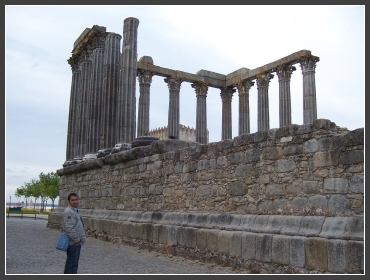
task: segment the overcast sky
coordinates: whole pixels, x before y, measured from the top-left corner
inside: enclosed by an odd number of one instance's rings
[[[56,172],[66,160],[66,146],[71,80],[71,69],[67,61],[71,54],[74,42],[85,29],[94,25],[105,26],[107,32],[114,32],[122,35],[124,18],[133,17],[139,19],[138,36],[138,59],[145,55],[153,58],[155,65],[191,73],[195,73],[202,69],[226,75],[242,67],[254,69],[301,50],[308,50],[320,59],[316,66],[316,77],[317,117],[331,120],[341,127],[346,127],[350,130],[364,127],[365,76],[365,31],[364,26],[365,6],[248,6],[109,6],[5,6],[6,67],[5,71],[6,85],[6,182],[5,199],[12,197],[12,203],[18,201],[13,192],[42,173]],[[152,81],[150,107],[150,129],[166,126],[168,110],[168,89],[163,77],[154,76]],[[207,118],[210,142],[221,141],[221,98],[219,89],[210,88],[207,97]],[[196,128],[196,98],[194,89],[186,82],[181,84],[180,99],[180,124]],[[298,63],[291,79],[292,123],[303,125],[302,74]],[[275,74],[269,85],[270,128],[279,128],[278,89],[278,79]],[[250,89],[251,133],[257,132],[257,85]],[[236,91],[232,100],[232,137],[238,136],[238,95]],[[136,90],[138,99],[139,86],[137,82]]]

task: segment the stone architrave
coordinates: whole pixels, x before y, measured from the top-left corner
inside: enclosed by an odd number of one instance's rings
[[[116,118],[117,106],[118,90],[119,80],[120,58],[120,45],[121,35],[114,33],[108,33],[105,40],[103,85],[101,101],[102,112],[100,126],[100,149],[108,149],[114,147],[116,140],[115,134],[116,130]]]
[[[76,127],[77,123],[78,105],[77,107],[78,98],[80,94],[81,86],[81,66],[77,57],[73,57],[68,61],[71,66],[72,72],[71,92],[70,96],[69,111],[68,125],[67,136],[67,141],[66,160],[73,160],[75,155],[76,135],[77,131]]]
[[[136,97],[135,93],[136,89],[137,61],[137,45],[139,20],[132,17],[124,19],[122,49],[122,58],[119,88],[119,93],[117,103],[117,110],[116,127],[117,131],[116,136],[116,143],[123,142],[131,144],[135,137],[136,127]]]
[[[232,98],[233,94],[236,90],[232,87],[228,87],[226,88],[222,88],[220,93],[222,101],[222,135],[221,140],[230,139],[232,139]]]
[[[317,118],[316,90],[315,79],[315,70],[316,64],[319,60],[319,57],[309,56],[304,56],[299,61],[302,70],[303,80],[303,116],[304,124],[312,124]]]
[[[179,96],[182,79],[172,77],[168,77],[163,80],[167,83],[169,90],[169,97],[168,120],[168,138],[171,139],[179,139],[180,114],[180,103]]]
[[[206,100],[208,89],[208,85],[203,83],[195,83],[190,85],[194,88],[196,93],[197,100],[196,111],[196,142],[198,142],[202,144],[207,144],[207,107]]]
[[[101,109],[101,104],[104,70],[104,37],[100,37],[102,38],[97,38],[96,47],[92,53],[92,67],[91,82],[90,91],[89,114],[89,132],[87,135],[87,153],[95,153],[99,150],[100,144],[100,131]]]
[[[92,62],[92,50],[87,48],[82,55],[83,59],[82,59],[81,82],[81,94],[79,100],[78,105],[80,109],[78,117],[78,122],[79,124],[77,132],[76,156],[82,158],[86,153],[88,127],[89,107],[88,108],[90,93],[91,74]]]
[[[250,119],[249,98],[249,92],[250,88],[254,85],[254,82],[250,80],[243,80],[242,82],[237,84],[238,93],[239,97],[239,128],[238,135],[247,134],[251,133],[250,132]]]
[[[150,93],[150,87],[152,80],[153,73],[149,71],[138,69],[137,74],[139,83],[140,91],[139,101],[138,108],[138,124],[137,135],[138,137],[143,136],[148,136],[149,129],[149,125]]]
[[[280,127],[287,126],[292,123],[291,118],[291,103],[290,84],[291,76],[292,72],[296,70],[296,68],[289,64],[283,64],[273,70],[275,70],[279,80],[279,123]]]
[[[270,80],[275,76],[269,73],[263,73],[257,77],[258,102],[258,131],[264,131],[269,129],[269,104],[268,89]]]

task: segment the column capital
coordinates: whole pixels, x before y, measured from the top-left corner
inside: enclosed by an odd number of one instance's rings
[[[191,84],[191,87],[195,89],[196,95],[197,97],[202,96],[207,96],[208,89],[208,85],[205,83],[199,82],[201,83],[195,83]]]
[[[237,86],[239,96],[240,96],[248,94],[250,89],[255,83],[254,81],[246,79],[247,80],[243,80],[237,84],[236,83],[236,88]]]
[[[310,56],[304,56],[299,59],[299,61],[302,71],[303,74],[313,72],[315,72],[316,63],[321,60],[318,58],[320,57]]]
[[[140,69],[138,69],[137,72],[138,80],[140,85],[150,85],[152,81],[152,79],[153,73],[149,71]]]
[[[270,80],[273,79],[274,75],[270,73],[264,73],[257,76],[257,87],[260,88],[264,88],[268,87]]]
[[[291,75],[295,70],[296,72],[296,67],[290,64],[282,64],[273,69],[274,73],[275,71],[279,79],[279,81],[285,80],[289,80],[291,79]]]
[[[231,101],[233,94],[233,93],[237,90],[232,87],[223,87],[225,88],[221,88],[221,92],[220,94],[222,101],[222,102],[226,102]]]
[[[170,76],[172,77],[168,77],[163,80],[167,83],[169,90],[180,90],[181,84],[183,80],[179,78],[174,77]]]

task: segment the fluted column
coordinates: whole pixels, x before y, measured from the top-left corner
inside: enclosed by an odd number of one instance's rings
[[[302,70],[303,80],[303,114],[304,124],[308,124],[313,123],[313,121],[317,119],[317,111],[316,96],[315,73],[316,64],[319,60],[319,57],[309,56],[306,57],[302,57],[299,62]]]
[[[116,125],[117,129],[116,142],[123,142],[130,143],[135,139],[136,125],[136,98],[135,94],[136,84],[136,78],[137,70],[136,72],[137,56],[137,40],[139,20],[135,18],[131,17],[124,20],[122,49],[122,59],[120,77],[120,81],[117,112],[117,121]]]
[[[168,120],[168,127],[167,131],[169,140],[170,139],[179,139],[179,135],[180,115],[180,103],[179,96],[181,84],[182,81],[179,79],[171,77],[169,77],[164,79],[164,80],[167,84],[169,89],[169,97]]]
[[[92,62],[91,57],[91,50],[87,50],[82,54],[83,58],[82,62],[81,79],[81,95],[79,101],[79,107],[80,109],[78,119],[79,117],[78,123],[79,121],[78,133],[76,147],[77,148],[76,152],[76,156],[82,157],[86,154],[87,138],[87,133],[89,110],[89,106],[88,108],[89,102],[90,93],[91,71]]]
[[[100,146],[100,131],[101,109],[102,101],[101,103],[103,85],[104,69],[104,46],[102,41],[98,48],[93,49],[92,56],[92,70],[90,91],[89,114],[89,131],[87,135],[87,153],[95,153],[99,150]]]
[[[78,109],[78,98],[80,94],[81,86],[81,68],[78,60],[71,59],[69,62],[71,64],[72,74],[71,90],[69,108],[68,126],[67,133],[67,143],[66,156],[66,160],[73,160],[75,153],[76,137],[77,131],[76,127],[77,123]]]
[[[207,144],[207,108],[206,99],[208,90],[208,86],[206,84],[196,83],[195,84],[191,84],[191,85],[195,90],[197,99],[196,112],[196,142],[198,142],[202,144]]]
[[[227,87],[229,88],[223,88],[221,89],[222,109],[222,135],[221,140],[230,139],[232,139],[232,109],[231,105],[232,99],[233,94],[236,90],[231,87]]]
[[[100,124],[100,149],[106,149],[114,147],[116,143],[116,139],[115,135],[116,131],[116,119],[119,78],[120,60],[120,45],[121,35],[114,33],[110,33],[106,36],[104,56],[104,70],[103,85],[101,101],[102,103],[101,108],[102,112]]]
[[[268,73],[265,73],[258,76],[257,79],[258,101],[258,131],[264,131],[269,129],[269,104],[268,89],[270,80],[274,77],[273,75]]]
[[[149,124],[150,96],[150,86],[152,81],[152,77],[153,75],[151,72],[142,70],[138,70],[137,74],[138,76],[139,85],[140,89],[139,90],[140,92],[138,108],[138,123],[137,136],[147,136],[149,131]]]
[[[238,135],[241,135],[246,133],[250,134],[250,118],[249,97],[249,92],[250,88],[254,85],[254,82],[250,80],[243,80],[241,83],[237,84],[238,93],[239,97],[239,128]]]
[[[292,72],[296,70],[296,68],[289,64],[285,64],[280,66],[275,69],[279,80],[279,123],[280,127],[286,126],[292,124],[291,117],[291,103],[290,84],[291,76]]]

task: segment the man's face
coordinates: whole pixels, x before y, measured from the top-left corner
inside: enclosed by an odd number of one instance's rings
[[[69,205],[76,208],[78,207],[79,199],[77,196],[71,196],[69,202],[68,200]]]

